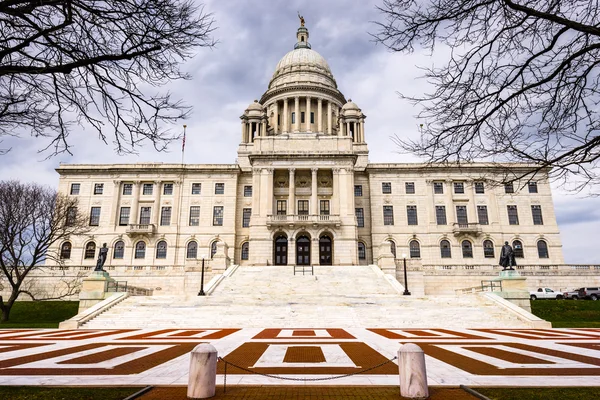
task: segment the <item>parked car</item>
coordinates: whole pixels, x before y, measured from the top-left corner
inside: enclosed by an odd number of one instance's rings
[[[537,291],[531,291],[530,294],[530,299],[532,300],[543,299],[562,299],[564,295],[560,292],[556,292],[549,288],[543,287],[545,288],[538,288]]]
[[[598,287],[584,287],[586,288],[581,288],[579,289],[578,294],[579,298],[586,299],[588,298],[595,301],[599,299],[600,297],[600,288]]]
[[[578,300],[579,298],[579,290],[581,289],[573,289],[572,291],[564,292],[563,294],[563,298],[566,299]]]

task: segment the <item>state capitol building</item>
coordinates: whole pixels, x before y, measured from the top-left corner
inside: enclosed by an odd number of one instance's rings
[[[144,271],[128,278],[131,284],[161,285],[161,276],[178,276],[185,281],[186,273],[195,274],[203,256],[213,272],[234,265],[344,265],[378,264],[383,270],[403,261],[404,256],[414,270],[431,266],[497,266],[499,251],[506,240],[514,247],[518,265],[548,265],[565,263],[546,170],[536,174],[533,181],[503,185],[492,183],[502,181],[502,169],[492,163],[473,163],[458,166],[414,163],[368,163],[368,123],[361,107],[341,93],[326,60],[310,46],[308,28],[300,26],[293,50],[281,58],[260,101],[253,101],[242,114],[237,164],[104,164],[84,165],[62,164],[56,169],[60,175],[59,192],[77,198],[80,209],[89,214],[90,232],[59,244],[56,250],[66,266],[80,266],[90,269],[95,265],[99,247],[106,242],[110,250],[105,266],[110,271]],[[527,170],[527,165],[514,164],[515,172]],[[178,290],[175,280],[170,290]]]

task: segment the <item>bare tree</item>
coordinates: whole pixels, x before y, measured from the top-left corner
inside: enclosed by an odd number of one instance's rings
[[[68,138],[74,126],[90,125],[104,142],[112,140],[118,153],[134,152],[137,145],[145,139],[150,140],[157,150],[162,150],[175,136],[168,129],[168,124],[188,115],[190,108],[167,93],[154,93],[156,87],[175,79],[191,78],[180,70],[180,64],[194,55],[199,47],[212,47],[214,43],[212,36],[214,20],[202,7],[186,0],[4,0],[0,0],[0,137],[19,136],[27,129],[34,137],[49,137],[49,144],[43,149],[55,154],[62,152],[71,153]]]
[[[60,194],[50,188],[36,184],[26,184],[16,181],[0,181],[0,275],[11,291],[8,299],[0,298],[1,322],[8,321],[11,308],[20,294],[26,294],[35,300],[39,300],[32,288],[30,273],[42,267],[46,260],[53,260],[60,264],[61,258],[58,244],[72,236],[80,235],[89,231],[88,218],[77,209],[77,200]],[[74,289],[69,282],[66,291],[60,294],[52,293],[52,299],[71,295]]]
[[[384,18],[377,23],[378,31],[372,36],[393,51],[409,53],[421,47],[434,52],[436,45],[443,44],[451,49],[448,62],[442,67],[426,68],[425,77],[434,87],[433,92],[419,97],[401,96],[421,106],[418,116],[423,120],[422,137],[418,140],[395,139],[404,151],[412,152],[433,162],[482,160],[531,163],[538,166],[526,172],[529,176],[549,167],[553,168],[552,174],[573,189],[593,188],[593,184],[599,182],[598,159],[600,152],[599,120],[600,6],[598,0],[421,0],[384,0],[379,8]]]

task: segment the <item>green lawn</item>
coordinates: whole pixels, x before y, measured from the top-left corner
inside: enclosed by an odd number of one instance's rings
[[[7,328],[58,328],[59,323],[72,317],[77,314],[78,308],[78,301],[17,301],[13,306],[10,315],[9,321],[5,323],[0,323],[0,329]]]
[[[587,387],[583,388],[577,387],[572,387],[564,388],[559,387],[555,388],[473,388],[478,392],[488,397],[492,400],[533,400],[546,399],[569,400],[594,399],[598,399],[598,394],[600,391],[600,387]]]
[[[112,388],[82,387],[57,388],[49,387],[6,387],[0,387],[0,399],[21,400],[121,400],[137,392],[143,388],[140,387]]]
[[[600,328],[600,301],[584,300],[537,300],[531,302],[532,313],[537,316],[543,319],[551,322],[554,328]]]

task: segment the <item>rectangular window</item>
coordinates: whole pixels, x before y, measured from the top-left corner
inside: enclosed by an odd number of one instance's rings
[[[151,207],[141,207],[140,214],[140,224],[145,225],[150,224],[151,211]]]
[[[540,205],[532,205],[531,207],[532,211],[533,223],[535,225],[543,225],[543,223],[542,210]]]
[[[173,183],[166,183],[164,184],[163,185],[163,195],[173,195]]]
[[[537,182],[529,182],[528,185],[528,189],[529,193],[538,193],[538,191]]]
[[[330,204],[329,200],[320,200],[320,215],[330,215]]]
[[[219,194],[224,194],[224,190],[225,184],[223,183],[215,183],[215,194],[221,195]]]
[[[407,217],[408,225],[418,225],[417,208],[417,206],[413,205],[408,205],[407,208]]]
[[[508,205],[507,208],[509,223],[511,225],[519,225],[518,215],[517,206],[515,205]]]
[[[152,195],[153,193],[153,184],[151,183],[144,183],[143,185],[143,189],[142,194],[145,195]]]
[[[505,193],[510,194],[514,193],[514,188],[513,183],[508,183],[506,184],[505,185]]]
[[[313,124],[315,123],[315,117],[314,112],[311,112],[310,115],[310,123]]]
[[[291,123],[294,124],[295,124],[295,112],[292,112],[291,115]]]
[[[415,194],[415,186],[414,182],[406,182],[405,184],[405,188],[406,194]]]
[[[301,121],[300,121],[301,123],[305,123],[305,112],[301,112]]]
[[[282,123],[279,121],[281,121],[280,114],[278,114],[277,117],[277,124],[278,126]]]
[[[99,226],[101,207],[91,207],[90,217],[89,224],[91,226]]]
[[[199,226],[200,218],[200,206],[191,206],[190,208],[189,221],[189,226]]]
[[[456,206],[456,211],[457,223],[460,225],[467,225],[468,223],[467,210],[466,206]]]
[[[242,227],[249,227],[252,210],[251,208],[244,208],[243,211],[243,216]]]
[[[392,192],[392,187],[391,182],[382,182],[382,193],[385,194],[391,194]]]
[[[354,193],[355,197],[362,197],[363,194],[362,185],[355,185],[354,188]]]
[[[277,215],[286,215],[287,213],[287,201],[285,200],[277,200]]]
[[[67,226],[72,226],[76,223],[77,215],[77,207],[68,207],[67,212],[65,224]]]
[[[393,206],[383,206],[383,211],[384,225],[394,225]]]
[[[445,225],[447,224],[446,211],[445,206],[436,206],[436,217],[437,225]]]
[[[129,224],[130,212],[130,207],[122,207],[120,208],[119,221],[119,225],[121,226],[125,226]]]
[[[223,225],[223,221],[224,207],[222,206],[214,206],[213,213],[213,226],[221,226]]]
[[[474,183],[475,191],[476,194],[484,194],[485,192],[484,182],[479,181]]]
[[[364,227],[364,209],[362,208],[355,208],[355,213],[357,221],[357,226],[360,227]]]
[[[102,195],[103,193],[103,184],[101,183],[99,184],[95,184],[94,187],[94,195]]]
[[[309,201],[307,200],[298,200],[298,215],[308,215],[309,213]]]
[[[194,195],[200,195],[201,193],[201,183],[192,183],[192,189],[191,194]]]
[[[169,226],[171,223],[171,214],[172,208],[170,207],[162,207],[161,212],[160,226]]]
[[[455,182],[453,183],[454,189],[454,193],[457,194],[464,194],[464,183],[462,182]]]
[[[252,197],[252,186],[244,186],[244,197]]]
[[[78,183],[72,183],[71,185],[70,194],[73,195],[79,195],[80,191],[80,184]]]
[[[131,183],[125,183],[124,185],[123,183],[123,187],[122,194],[125,195],[132,195],[133,189],[133,184]]]
[[[434,192],[434,194],[442,194],[444,193],[444,189],[443,182],[433,182]]]
[[[487,206],[483,205],[481,206],[477,206],[478,220],[479,224],[482,225],[488,225],[489,223],[488,217]]]

